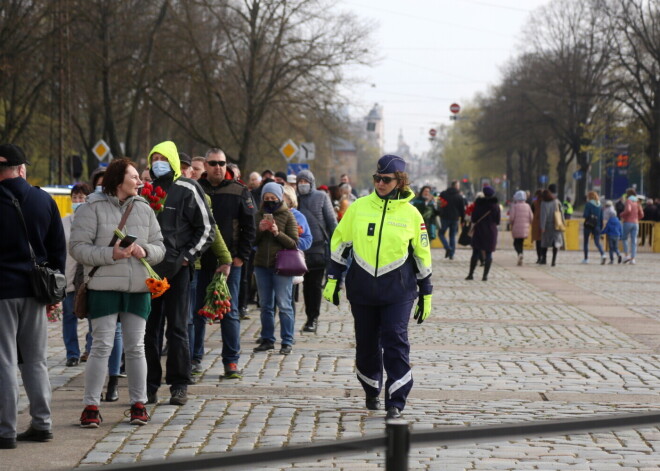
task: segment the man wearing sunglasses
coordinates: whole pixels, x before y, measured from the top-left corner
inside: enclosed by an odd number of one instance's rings
[[[334,232],[331,241],[331,259],[328,269],[328,280],[322,296],[327,300],[338,306],[342,275],[346,268],[351,254],[353,258],[346,276],[346,292],[354,320],[356,340],[356,374],[366,394],[366,407],[371,410],[380,410],[380,393],[383,386],[383,368],[388,376],[385,384],[385,405],[388,420],[399,418],[413,384],[412,372],[409,360],[408,324],[413,304],[417,300],[414,317],[420,324],[430,315],[432,295],[431,276],[432,271],[430,245],[424,221],[420,213],[410,202],[414,196],[408,185],[408,177],[405,171],[406,162],[400,157],[386,154],[378,162],[377,171],[373,176],[375,191],[350,205]]]
[[[244,264],[249,258],[256,234],[254,215],[256,211],[252,196],[248,188],[236,179],[234,173],[228,168],[226,154],[220,148],[211,148],[206,153],[205,171],[207,176],[198,181],[211,200],[212,212],[233,260],[231,270],[227,281],[231,297],[231,310],[221,321],[221,330],[223,343],[222,356],[225,373],[224,377],[229,379],[241,377],[238,365],[240,354],[240,321],[238,304],[242,269]],[[217,260],[213,254],[207,253],[202,258],[202,269],[200,273],[198,288],[203,293],[216,268]],[[196,357],[204,352],[195,352]]]

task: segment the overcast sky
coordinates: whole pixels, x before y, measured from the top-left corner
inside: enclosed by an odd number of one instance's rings
[[[351,90],[352,105],[350,114],[356,118],[366,115],[376,101],[383,106],[385,126],[385,151],[395,150],[400,129],[415,154],[428,149],[428,130],[438,124],[449,123],[449,105],[455,102],[461,104],[499,82],[501,67],[519,52],[522,30],[534,9],[549,2],[544,0],[342,0],[337,8],[355,12],[359,17],[374,20],[378,26],[374,34],[378,54],[382,59],[372,68],[359,68],[356,74],[367,80],[366,84]]]

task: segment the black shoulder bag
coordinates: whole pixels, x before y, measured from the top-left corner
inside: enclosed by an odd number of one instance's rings
[[[47,266],[47,261],[37,264],[36,257],[29,239],[29,234],[19,201],[11,193],[10,196],[12,202],[17,210],[23,225],[26,235],[33,267],[30,273],[30,280],[34,295],[34,297],[38,302],[50,305],[60,302],[66,296],[66,277],[59,270],[55,270]],[[6,193],[10,191],[3,187]]]

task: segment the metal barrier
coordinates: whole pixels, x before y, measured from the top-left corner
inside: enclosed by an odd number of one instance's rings
[[[586,433],[660,424],[660,411],[637,414],[621,414],[580,419],[572,419],[553,421],[540,421],[490,426],[464,427],[444,427],[430,431],[410,432],[408,423],[402,420],[393,420],[386,423],[386,436],[377,436],[323,443],[280,448],[213,454],[192,458],[173,459],[164,461],[149,461],[135,464],[113,465],[86,469],[92,471],[128,470],[143,471],[179,471],[213,469],[223,469],[269,462],[284,462],[289,463],[296,459],[360,452],[386,447],[386,471],[408,471],[408,456],[411,444],[419,445],[424,444],[446,445],[461,442],[491,441],[530,436],[536,437],[570,433]]]

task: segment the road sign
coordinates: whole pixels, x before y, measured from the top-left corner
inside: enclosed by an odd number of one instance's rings
[[[437,134],[437,133],[436,129],[433,128],[429,130],[429,134],[433,139]]]
[[[288,164],[287,165],[287,175],[297,175],[300,171],[305,170],[309,170],[309,164],[303,163],[290,163]]]
[[[280,148],[280,152],[287,161],[289,161],[297,154],[299,150],[298,146],[289,138]]]
[[[92,149],[92,153],[96,156],[98,160],[102,160],[110,153],[110,149],[107,143],[102,139],[94,145]]]
[[[459,113],[461,109],[460,105],[456,103],[452,103],[449,108],[451,113],[456,114],[458,114]]]
[[[300,162],[306,161],[310,161],[315,159],[315,144],[311,142],[310,142],[300,144],[300,149],[297,155]]]
[[[580,180],[582,179],[584,175],[583,172],[578,170],[579,171],[575,171],[572,176],[576,180]]]
[[[546,175],[540,175],[538,179],[540,184],[544,184],[548,182],[548,176]]]

